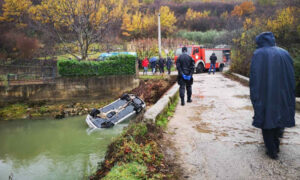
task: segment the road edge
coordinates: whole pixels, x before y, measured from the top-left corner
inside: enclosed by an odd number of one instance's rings
[[[158,101],[145,112],[143,119],[146,122],[150,122],[155,123],[157,118],[159,114],[161,114],[168,105],[171,100],[172,99],[176,96],[178,91],[179,91],[179,87],[177,83],[175,83]]]

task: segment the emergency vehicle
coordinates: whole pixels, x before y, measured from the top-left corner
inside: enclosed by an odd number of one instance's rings
[[[198,45],[191,45],[187,46],[184,47],[187,47],[187,54],[191,56],[194,59],[195,63],[195,69],[196,73],[201,73],[210,68],[210,59],[209,59],[213,52],[217,56],[216,69],[220,71],[222,71],[224,67],[226,62],[228,62],[230,54],[230,49],[228,48],[203,48],[202,46]],[[182,47],[181,47],[176,50],[174,59],[176,64],[177,59],[182,53]]]

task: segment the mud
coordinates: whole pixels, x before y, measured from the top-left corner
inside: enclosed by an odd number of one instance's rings
[[[161,79],[141,80],[139,86],[127,93],[131,93],[136,95],[143,99],[147,105],[148,106],[150,106],[157,102],[161,97],[176,81],[176,76],[170,76],[169,79]]]
[[[253,114],[253,110],[251,102],[249,98],[249,88],[240,84],[240,83],[229,79],[218,73],[214,75],[203,74],[194,76],[193,95],[193,103],[188,103],[184,106],[178,105],[174,117],[170,120],[164,140],[173,145],[164,148],[168,153],[184,171],[179,179],[264,179],[300,179],[300,114],[296,113],[296,127],[287,129],[281,141],[281,147],[278,161],[267,158],[260,129],[255,128],[251,125]]]

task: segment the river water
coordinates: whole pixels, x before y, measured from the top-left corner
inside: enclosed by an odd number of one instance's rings
[[[101,129],[95,132],[89,132],[85,120],[85,116],[79,116],[57,120],[50,119],[38,120],[27,120],[5,121],[0,121],[0,180],[7,180],[11,175],[15,179],[29,180],[41,179],[45,180],[60,179],[68,180],[69,179],[85,179],[90,175],[96,171],[97,163],[104,158],[107,147],[115,137],[119,135],[124,127],[128,125],[128,123],[119,124],[115,127],[110,129]]]

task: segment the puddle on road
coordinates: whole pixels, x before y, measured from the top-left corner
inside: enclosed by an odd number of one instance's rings
[[[250,99],[250,96],[248,95],[236,95],[232,97],[234,97],[244,99]]]
[[[238,108],[238,110],[246,110],[253,111],[253,107],[249,105],[250,106],[245,106],[241,108]]]
[[[190,117],[190,120],[195,121],[202,121],[202,115],[204,111],[208,110],[213,108],[212,104],[211,106],[207,106],[193,107],[193,108],[195,112],[196,116]]]
[[[209,134],[213,132],[213,131],[209,129],[204,129],[201,125],[197,125],[193,127],[199,132],[202,133],[209,133]]]
[[[226,87],[231,88],[237,86],[235,85],[226,85]]]
[[[201,115],[202,114],[197,112],[198,115],[199,113],[199,116],[196,116],[189,118],[193,121],[202,121]]]
[[[228,136],[228,134],[224,132],[220,132],[222,133],[217,134],[217,136],[221,136],[226,137]]]
[[[243,142],[236,142],[235,146],[238,147],[241,145],[246,145],[259,144],[265,144],[263,142],[255,141],[247,141]]]

